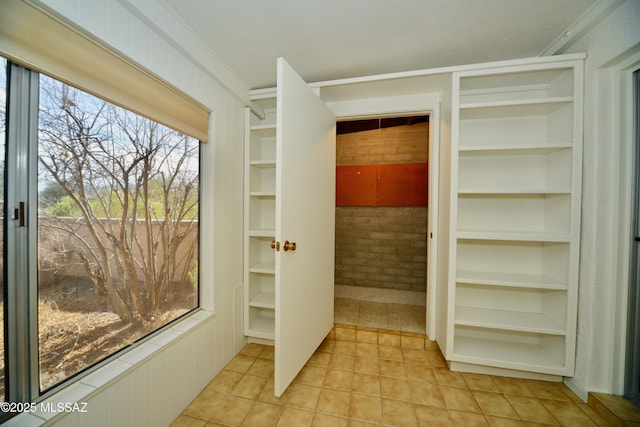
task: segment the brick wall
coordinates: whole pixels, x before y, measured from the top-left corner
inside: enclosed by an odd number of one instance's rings
[[[380,164],[409,163],[423,163],[428,161],[428,123],[418,123],[420,124],[393,127],[338,135],[336,139],[337,155],[336,161],[338,166]]]
[[[335,284],[342,285],[372,287],[403,290],[426,291],[426,253],[427,207],[363,207],[336,207],[336,243]],[[410,163],[423,163],[428,161],[428,123],[387,128],[337,135],[337,166]]]
[[[418,291],[426,291],[426,253],[427,207],[336,207],[336,250],[335,283],[339,285],[361,286]]]

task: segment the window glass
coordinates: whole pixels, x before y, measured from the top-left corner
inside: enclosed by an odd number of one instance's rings
[[[38,313],[40,388],[45,390],[122,349],[198,306],[199,170],[199,141],[41,74],[38,139]]]
[[[6,401],[5,394],[5,351],[4,318],[5,310],[4,297],[5,291],[4,280],[5,276],[4,271],[4,245],[5,196],[4,192],[5,158],[6,128],[6,92],[7,85],[6,77],[7,63],[6,59],[0,57],[0,397],[1,401]]]

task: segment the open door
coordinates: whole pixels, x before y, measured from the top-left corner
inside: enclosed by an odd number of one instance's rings
[[[335,116],[321,100],[283,59],[279,58],[277,63],[276,186],[276,241],[280,243],[275,262],[275,296],[276,300],[275,321],[275,368],[274,391],[280,397],[333,327],[334,281],[335,173]]]

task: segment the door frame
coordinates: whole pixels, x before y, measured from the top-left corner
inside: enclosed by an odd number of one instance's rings
[[[606,146],[608,151],[614,150],[614,160],[620,170],[614,184],[619,191],[612,216],[614,236],[610,248],[621,256],[614,262],[610,279],[613,287],[607,297],[608,301],[600,308],[610,312],[603,326],[607,332],[601,347],[611,349],[599,356],[595,356],[596,350],[589,344],[577,345],[577,352],[586,352],[595,364],[609,370],[610,380],[606,389],[613,394],[625,395],[627,348],[629,309],[633,257],[632,249],[634,228],[632,223],[633,205],[635,155],[633,119],[633,73],[640,68],[640,48],[635,47],[617,57],[618,61],[610,61],[605,66],[595,69],[593,78],[598,84],[597,98],[601,100],[593,106],[585,105],[585,148],[588,144],[589,132],[587,128],[590,124],[589,117],[597,117],[598,127],[597,134],[591,133],[591,138],[595,140],[604,139],[618,142],[612,146]],[[573,389],[578,390],[583,399],[587,399],[587,391],[584,385],[575,383],[572,378],[566,382]],[[589,314],[586,318],[603,320],[602,316]],[[579,306],[579,319],[582,311],[588,310]],[[595,290],[587,288],[591,293]],[[592,126],[594,133],[596,126]]]
[[[625,374],[624,393],[625,397],[640,406],[640,124],[640,68],[632,72],[633,86],[632,92],[633,102],[633,168],[633,186],[632,219],[634,230],[632,230],[629,285],[628,294],[627,335],[626,341]]]
[[[358,120],[372,118],[396,117],[414,115],[429,115],[429,148],[428,171],[428,228],[426,294],[426,322],[425,329],[427,337],[435,341],[436,327],[436,289],[438,242],[439,185],[440,163],[440,93],[429,93],[413,94],[405,96],[395,96],[384,98],[374,98],[370,100],[364,100],[344,101],[338,106],[327,103],[328,107],[334,111],[337,121]],[[322,88],[318,88],[320,97],[322,97]]]

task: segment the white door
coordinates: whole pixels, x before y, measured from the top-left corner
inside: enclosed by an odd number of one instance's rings
[[[277,63],[277,78],[276,195],[276,240],[281,244],[276,256],[275,364],[274,392],[278,397],[282,394],[329,332],[333,324],[334,280],[335,172],[335,116],[286,62],[281,57]],[[296,248],[285,245],[287,241]]]

